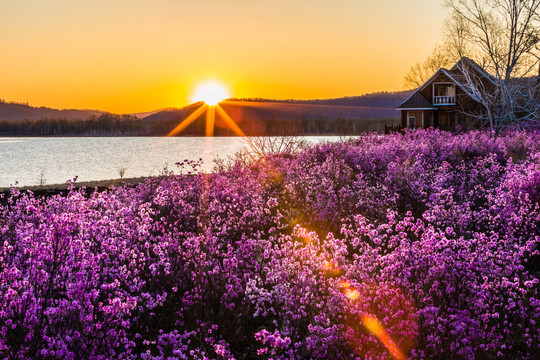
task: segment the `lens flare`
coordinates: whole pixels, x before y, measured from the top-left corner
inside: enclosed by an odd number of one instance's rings
[[[358,290],[349,287],[344,289],[344,293],[346,297],[350,300],[354,301],[359,299],[360,295],[358,291]]]
[[[366,315],[362,317],[362,322],[368,331],[369,331],[379,339],[392,355],[395,359],[402,360],[406,359],[405,355],[393,341],[387,333],[376,317]]]
[[[394,303],[392,306],[398,305],[399,311],[394,311],[394,318],[398,313],[400,317],[405,316],[405,321],[409,317],[415,330],[416,328],[414,317],[414,307],[412,303],[408,301],[406,296],[397,288],[381,286],[368,286],[364,285],[360,292],[356,284],[343,276],[338,283],[341,291],[349,301],[346,310],[348,320],[346,324],[347,328],[348,339],[354,347],[358,348],[359,353],[365,352],[369,345],[366,347],[365,339],[361,342],[361,335],[365,330],[361,331],[359,327],[363,327],[376,337],[390,353],[394,359],[401,360],[406,360],[406,353],[415,346],[415,337],[406,336],[400,339],[400,347],[391,337],[375,315],[366,315],[360,316],[355,312],[369,304],[371,299],[383,293],[389,293],[392,299],[388,299],[389,304]],[[322,266],[329,276],[343,274],[330,260],[324,260]],[[348,306],[352,309],[347,310]],[[416,330],[410,332],[416,333]]]

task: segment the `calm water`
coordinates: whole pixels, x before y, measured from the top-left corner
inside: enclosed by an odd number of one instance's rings
[[[170,170],[176,170],[175,163],[185,159],[194,160],[203,159],[203,171],[211,171],[213,164],[213,160],[217,157],[224,158],[247,146],[243,139],[235,137],[221,137],[211,138],[199,137],[179,138],[123,137],[119,138],[109,137],[98,138],[92,137],[68,137],[64,138],[0,138],[0,187],[7,187],[18,182],[18,186],[39,185],[43,177],[45,184],[59,184],[78,176],[78,181],[106,180],[119,178],[119,167],[126,167],[124,178],[157,175],[168,165]],[[311,142],[326,141],[336,141],[338,137],[310,137],[306,140]]]

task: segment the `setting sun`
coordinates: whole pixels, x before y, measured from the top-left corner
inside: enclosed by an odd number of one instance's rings
[[[175,136],[182,132],[187,127],[195,121],[201,115],[206,114],[206,130],[205,135],[211,138],[214,134],[214,128],[217,115],[224,123],[228,127],[238,136],[245,136],[245,134],[236,123],[218,103],[230,97],[228,89],[222,84],[216,81],[206,81],[198,85],[191,99],[194,102],[202,102],[199,106],[176,126],[167,136]]]
[[[192,98],[194,102],[202,101],[206,104],[212,106],[216,105],[220,102],[230,97],[230,95],[226,87],[222,84],[216,81],[208,81],[198,85],[196,89]]]

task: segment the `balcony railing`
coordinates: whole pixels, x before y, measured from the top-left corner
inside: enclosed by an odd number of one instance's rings
[[[455,105],[455,96],[434,96],[434,105]]]

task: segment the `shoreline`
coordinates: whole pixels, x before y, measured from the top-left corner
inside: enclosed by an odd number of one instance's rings
[[[136,185],[151,177],[150,176],[142,177],[118,179],[99,180],[91,181],[74,182],[73,184],[76,189],[84,187],[88,189],[92,189],[97,188],[101,190],[124,184]],[[12,186],[21,191],[31,191],[35,194],[52,194],[67,190],[70,184],[66,182],[61,184],[34,185],[26,186]],[[12,187],[0,187],[0,193],[8,193]]]
[[[0,139],[36,138],[115,138],[131,138],[129,137],[138,138],[202,138],[207,137],[204,135],[177,135],[172,137],[165,135],[67,135],[69,134],[61,135],[26,135],[20,134],[12,135],[0,133]],[[247,135],[243,136],[233,135],[215,135],[211,137],[226,138],[262,137],[283,137],[281,136],[290,137],[326,137],[355,136],[363,135],[370,132],[350,133],[339,133],[323,132],[321,133],[295,134],[287,135]]]

